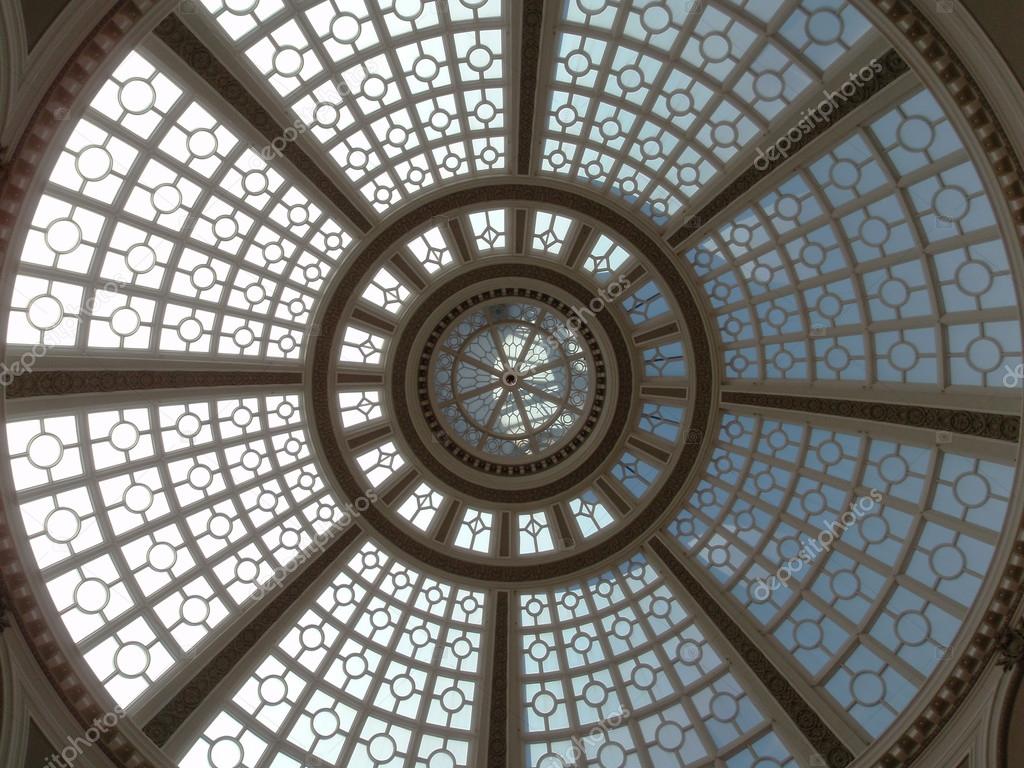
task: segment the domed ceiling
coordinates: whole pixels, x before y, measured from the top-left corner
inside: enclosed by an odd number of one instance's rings
[[[1019,424],[1022,388],[1020,167],[989,105],[937,33],[909,6],[836,0],[190,0],[174,5],[125,0],[97,28],[44,99],[7,171],[1,234],[6,255],[3,545],[7,601],[52,683],[82,723],[117,706],[125,714],[98,745],[116,765],[243,768],[528,766],[792,768],[911,764],[956,707],[1020,598],[1011,556],[1020,535]]]

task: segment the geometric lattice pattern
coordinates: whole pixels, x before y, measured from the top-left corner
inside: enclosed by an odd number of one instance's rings
[[[315,765],[362,766],[408,766],[418,768],[465,768],[484,764],[478,734],[481,718],[481,639],[489,602],[484,593],[461,589],[410,570],[366,541],[314,601],[284,632],[181,760],[181,768],[220,768],[235,765],[287,768]]]
[[[543,147],[542,172],[566,175],[604,190],[662,224],[679,212],[689,199],[717,177],[754,138],[767,132],[773,120],[800,119],[793,108],[798,98],[821,84],[825,70],[840,70],[844,55],[871,27],[845,0],[769,4],[762,0],[703,2],[624,2],[620,0],[564,0]]]
[[[507,27],[508,3],[501,0],[453,0],[449,2],[408,2],[404,0],[255,0],[251,2],[201,0],[244,58],[295,118],[294,131],[314,138],[377,212],[383,212],[422,191],[454,178],[506,170],[506,72],[504,32]],[[282,147],[295,137],[288,135],[281,139]]]
[[[644,555],[640,555],[583,583],[543,592],[519,594],[523,714],[527,768],[559,768],[563,766],[652,765],[679,768],[692,765],[763,766],[797,767],[766,714],[757,707],[714,644],[705,636],[686,607]]]
[[[667,530],[749,615],[772,646],[794,659],[809,684],[822,689],[853,726],[874,739],[892,723],[945,656],[980,588],[1006,519],[1014,467],[943,450],[934,444],[915,444],[740,413],[725,413],[707,475]]]
[[[918,385],[943,390],[952,387],[1002,387],[1008,374],[1021,366],[1021,336],[1007,257],[989,200],[972,161],[931,94],[920,90],[837,141],[836,147],[798,170],[684,255],[701,278],[722,335],[727,377],[745,380],[781,380]]]
[[[351,243],[351,238],[317,203],[285,179],[281,165],[260,155],[143,51],[131,52],[100,90],[68,139],[36,208],[21,255],[9,319],[7,343],[81,353],[91,350],[137,354],[224,356],[228,358],[299,359],[315,298]]]
[[[228,617],[260,598],[286,575],[285,566],[314,556],[317,542],[352,519],[333,499],[311,459],[297,393],[282,395],[197,398],[90,408],[11,421],[6,428],[18,496],[19,513],[40,571],[63,625],[111,696],[124,708],[149,693],[165,673],[186,663]]]

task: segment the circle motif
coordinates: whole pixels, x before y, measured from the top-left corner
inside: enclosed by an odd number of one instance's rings
[[[463,461],[485,470],[506,474],[528,462],[533,466],[562,460],[583,443],[593,414],[603,400],[604,387],[597,344],[584,326],[578,329],[570,324],[563,304],[546,296],[525,300],[513,294],[479,296],[449,313],[434,332],[421,358],[421,369],[428,371],[427,379],[420,384],[421,402],[429,403],[424,414],[437,442]]]
[[[100,146],[94,145],[81,150],[76,159],[76,169],[80,176],[87,181],[97,181],[106,177],[113,168],[113,159],[108,150]]]

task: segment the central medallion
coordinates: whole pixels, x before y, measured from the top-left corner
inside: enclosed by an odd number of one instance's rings
[[[566,317],[551,306],[533,301],[496,299],[468,310],[451,322],[431,361],[430,391],[433,408],[446,432],[466,449],[509,460],[535,458],[555,450],[571,436],[584,415],[592,388],[593,365],[589,351],[584,347]]]
[[[421,359],[420,401],[435,440],[467,464],[498,474],[515,474],[555,464],[573,452],[591,431],[604,398],[605,382],[599,349],[594,337],[571,308],[549,296],[536,292],[492,290],[464,301],[445,316],[432,333]]]

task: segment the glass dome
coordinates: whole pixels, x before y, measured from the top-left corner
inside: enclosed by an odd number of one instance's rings
[[[234,768],[525,766],[529,768],[792,768],[909,765],[950,717],[993,639],[1021,583],[1010,561],[1021,524],[1022,245],[1016,225],[1022,172],[994,110],[947,67],[957,55],[915,9],[864,0],[447,0],[188,0],[175,8],[123,0],[78,53],[27,129],[5,179],[3,238],[7,286],[3,485],[5,584],[16,620],[64,700],[83,721],[120,706],[126,719],[99,742],[114,765]]]
[[[554,450],[568,438],[584,414],[594,383],[593,362],[587,360],[586,347],[577,340],[566,318],[542,304],[526,301],[511,303],[500,300],[479,306],[460,316],[446,329],[429,367],[432,393],[446,431],[471,452],[478,451],[506,460],[527,456],[538,456]]]

